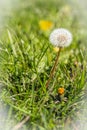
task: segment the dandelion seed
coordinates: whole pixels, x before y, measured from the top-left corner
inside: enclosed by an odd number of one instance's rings
[[[56,56],[55,62],[50,72],[49,78],[46,84],[46,88],[48,88],[50,82],[52,77],[53,77],[55,71],[58,63],[59,55],[60,57],[61,48],[66,47],[70,45],[72,40],[72,35],[67,29],[59,28],[60,29],[55,29],[51,34],[49,40],[50,38],[50,41],[52,44],[53,45],[56,47],[59,47],[59,49],[57,53],[57,58]]]
[[[61,88],[58,88],[58,92],[60,95],[64,94],[65,90],[62,86]]]
[[[50,21],[44,20],[40,20],[39,25],[41,30],[45,31],[51,29],[53,25],[54,24]]]
[[[68,30],[61,28],[60,29],[56,29],[52,32],[50,36],[50,40],[51,44],[57,47],[66,47],[70,45],[72,41],[72,35]]]

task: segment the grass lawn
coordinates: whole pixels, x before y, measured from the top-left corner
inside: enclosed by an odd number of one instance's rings
[[[5,120],[10,120],[9,129],[7,125],[5,130],[12,130],[12,126],[15,126],[13,130],[71,130],[73,127],[73,130],[77,130],[78,125],[75,125],[76,118],[80,115],[79,111],[85,103],[84,99],[86,95],[85,85],[86,79],[86,35],[85,30],[83,26],[79,20],[79,16],[73,12],[72,6],[67,3],[63,0],[62,1],[58,0],[59,1],[53,0],[43,0],[45,1],[39,0],[32,0],[32,2],[21,0],[20,7],[15,11],[11,13],[13,14],[7,18],[7,23],[4,27],[4,29],[0,31],[2,34],[0,37],[0,83],[2,87],[1,94],[0,96],[2,101],[8,110],[8,118]],[[57,49],[53,47],[50,43],[49,38],[51,32],[56,28],[62,28],[60,27],[68,29],[73,35],[73,40],[71,45],[67,48],[63,48],[60,54],[57,68],[55,74],[52,78],[48,88],[46,88],[46,82],[48,81],[51,69],[55,61],[57,53]],[[61,94],[59,91],[60,87],[64,89],[64,92]]]

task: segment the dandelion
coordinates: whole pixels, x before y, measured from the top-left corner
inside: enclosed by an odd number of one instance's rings
[[[72,40],[72,35],[68,30],[61,28],[60,29],[56,29],[52,32],[50,36],[50,40],[51,44],[57,47],[66,47],[70,45]]]
[[[50,21],[44,20],[40,20],[39,25],[41,30],[45,31],[51,29],[53,25],[54,24]]]
[[[58,88],[58,92],[60,95],[64,94],[65,90],[62,86],[61,88]]]
[[[58,28],[60,29],[56,29],[50,34],[50,38],[49,39],[52,45],[54,45],[54,46],[59,48],[55,62],[51,70],[49,78],[46,84],[46,88],[48,88],[50,81],[53,76],[54,73],[56,69],[56,67],[58,63],[59,56],[61,51],[61,48],[66,47],[70,45],[72,41],[72,35],[68,30],[63,28]]]

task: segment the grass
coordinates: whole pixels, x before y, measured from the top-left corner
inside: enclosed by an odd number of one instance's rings
[[[31,130],[61,130],[65,129],[67,123],[71,126],[67,130],[71,128],[74,121],[76,113],[78,112],[84,103],[85,88],[86,72],[86,64],[85,49],[83,43],[85,44],[85,33],[81,34],[82,28],[78,19],[78,16],[69,11],[65,11],[67,7],[65,1],[49,1],[51,2],[37,0],[37,2],[33,1],[29,6],[29,1],[21,1],[20,8],[16,10],[13,14],[11,18],[12,19],[8,18],[8,25],[5,26],[0,39],[0,62],[1,60],[0,67],[0,81],[3,86],[1,96],[3,103],[8,106],[8,118],[12,119],[16,120],[16,123],[20,122],[23,119],[28,116],[30,117],[29,121],[20,129],[26,130],[30,129]],[[53,65],[56,56],[56,52],[53,50],[53,46],[49,42],[49,36],[51,32],[54,28],[58,28],[59,27],[63,27],[68,29],[72,32],[73,36],[73,42],[71,46],[62,50],[61,54],[60,54],[58,67],[54,77],[51,81],[47,90],[46,88],[46,83],[49,77],[50,71]],[[46,31],[41,30],[38,23],[42,19],[52,21],[54,25],[53,28]],[[58,95],[58,88],[64,87],[65,91],[63,95]],[[70,5],[68,5],[71,9]],[[10,112],[10,117],[9,115]]]

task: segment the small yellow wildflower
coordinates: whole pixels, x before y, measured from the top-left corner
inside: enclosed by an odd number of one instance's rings
[[[78,61],[75,61],[74,64],[77,68],[78,65]]]
[[[50,29],[51,27],[52,29],[53,23],[50,21],[44,20],[40,20],[39,22],[39,26],[41,30],[45,31]]]
[[[64,94],[65,89],[62,87],[60,88],[58,88],[58,92],[60,95]]]
[[[55,47],[53,48],[54,52],[58,52],[59,50],[59,48],[57,47]]]
[[[60,9],[62,10],[60,11],[66,15],[70,15],[71,13],[71,7],[68,5],[66,5],[62,7],[64,8]]]
[[[65,5],[64,8],[65,12],[68,13],[72,10],[71,9],[70,5]]]

